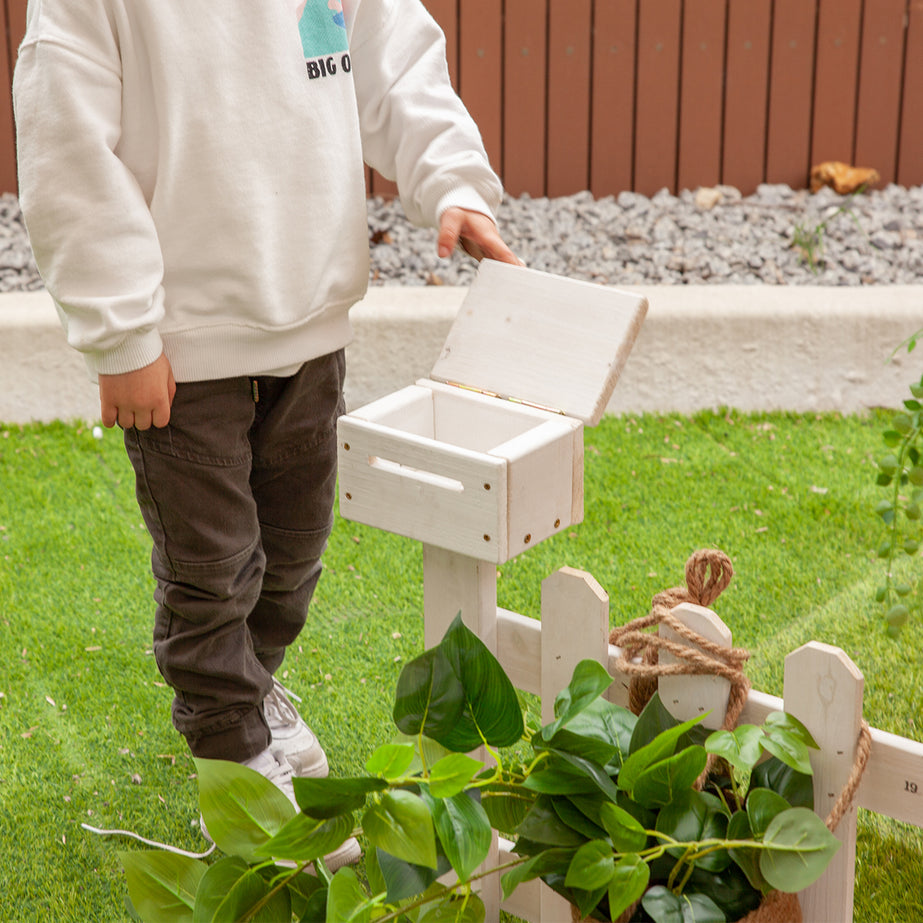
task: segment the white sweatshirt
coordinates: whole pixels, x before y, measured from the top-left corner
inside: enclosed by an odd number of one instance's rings
[[[442,33],[417,0],[29,0],[27,33],[19,54],[14,83],[21,201],[37,264],[61,314],[70,344],[85,354],[91,373],[115,374],[142,368],[165,351],[179,382],[285,370],[345,345],[351,337],[347,309],[365,294],[368,274],[368,243],[363,158],[385,176],[397,179],[407,217],[419,224],[435,225],[444,209],[455,204],[491,215],[502,195],[476,128],[449,84]]]

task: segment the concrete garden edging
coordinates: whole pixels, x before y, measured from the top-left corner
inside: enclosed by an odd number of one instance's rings
[[[747,411],[775,410],[860,412],[873,406],[898,406],[923,370],[923,360],[902,350],[888,363],[892,350],[923,325],[923,285],[847,287],[726,285],[624,286],[648,298],[651,310],[607,409],[611,412],[676,411],[686,413],[725,405]],[[0,294],[0,421],[16,423],[62,419],[98,420],[98,397],[81,358],[67,346],[50,296],[42,292]],[[351,313],[356,336],[348,351],[347,404],[352,409],[429,375],[467,289],[459,287],[375,287]]]

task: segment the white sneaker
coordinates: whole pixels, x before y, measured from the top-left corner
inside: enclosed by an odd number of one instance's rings
[[[256,771],[273,783],[292,803],[298,812],[300,810],[294,792],[292,767],[280,750],[267,749],[241,763]],[[334,851],[323,858],[331,873],[343,866],[357,863],[361,855],[359,844],[354,838],[350,837]],[[200,817],[200,827],[203,834],[208,841],[212,843],[204,819]],[[288,865],[292,863],[280,862],[279,865]]]
[[[284,687],[274,677],[272,690],[263,700],[264,714],[272,734],[271,749],[283,752],[296,776],[318,778],[326,777],[329,771],[327,758],[315,735],[303,720],[293,704],[286,696]]]

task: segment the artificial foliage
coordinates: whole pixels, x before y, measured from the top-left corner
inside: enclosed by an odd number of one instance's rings
[[[554,720],[542,728],[527,728],[517,695],[501,665],[458,616],[439,644],[405,665],[398,681],[393,714],[399,736],[371,753],[361,777],[293,780],[300,812],[271,783],[243,765],[197,759],[202,815],[220,851],[212,862],[159,850],[122,852],[132,914],[144,921],[300,921],[304,923],[441,923],[484,923],[485,909],[476,889],[480,879],[499,870],[504,894],[537,877],[567,898],[581,918],[651,920],[657,923],[738,920],[759,905],[770,891],[800,891],[820,876],[840,844],[814,812],[808,750],[816,745],[802,725],[784,713],[772,713],[763,725],[708,733],[698,719],[677,723],[655,695],[638,717],[604,698],[612,678],[596,661],[580,661],[567,688],[556,697]],[[331,875],[322,859],[354,834],[365,846],[362,870],[345,866]],[[513,856],[499,867],[489,862],[494,829],[514,839]],[[720,757],[721,771],[703,776],[709,753]]]

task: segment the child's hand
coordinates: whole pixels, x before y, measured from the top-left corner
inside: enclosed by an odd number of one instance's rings
[[[446,210],[441,216],[437,248],[439,256],[443,258],[450,256],[459,242],[467,253],[479,261],[484,257],[521,266],[523,262],[515,256],[500,236],[497,227],[489,217],[479,212],[463,209],[459,207],[453,207]]]
[[[134,427],[140,430],[147,430],[150,426],[163,427],[169,422],[171,405],[176,391],[176,386],[170,363],[163,353],[157,360],[144,368],[128,373],[112,375],[98,375],[102,422],[108,428],[118,423],[122,428]]]

